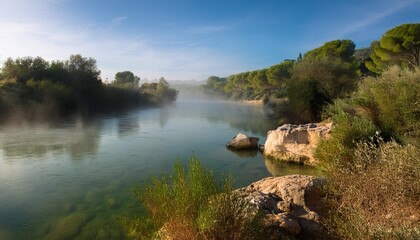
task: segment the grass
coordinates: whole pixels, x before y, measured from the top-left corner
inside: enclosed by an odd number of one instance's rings
[[[225,177],[221,183],[217,182],[213,173],[202,165],[196,157],[190,157],[186,169],[178,160],[174,165],[172,173],[168,176],[153,178],[143,185],[135,188],[134,192],[147,214],[141,217],[125,217],[122,221],[128,237],[132,239],[238,239],[270,239],[261,229],[261,216],[251,208],[249,203],[238,196],[233,190],[231,177]]]

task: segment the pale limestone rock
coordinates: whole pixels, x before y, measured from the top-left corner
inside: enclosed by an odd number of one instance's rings
[[[269,177],[253,183],[247,187],[236,190],[239,194],[259,211],[265,213],[265,226],[278,227],[280,231],[288,235],[302,239],[323,239],[326,235],[321,226],[319,212],[323,212],[323,207],[321,199],[321,192],[319,188],[325,181],[318,177],[299,175],[290,175],[279,177]]]
[[[265,144],[264,155],[275,159],[296,162],[301,164],[316,165],[316,161],[313,156],[315,148],[321,139],[329,138],[331,133],[332,123],[325,124],[315,123],[310,123],[308,124],[300,125],[284,124],[275,130],[269,131]]]
[[[240,133],[233,138],[233,139],[227,143],[226,147],[236,150],[251,149],[256,149],[260,146],[258,144],[259,138],[255,137],[250,137],[244,134]]]

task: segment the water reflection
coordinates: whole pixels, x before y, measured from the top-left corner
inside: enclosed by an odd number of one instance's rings
[[[293,163],[280,161],[271,159],[272,158],[265,157],[265,164],[270,174],[275,177],[293,174],[314,175],[318,175],[316,169],[315,169],[311,167]]]
[[[241,150],[235,150],[227,148],[225,148],[229,151],[237,155],[238,157],[243,158],[251,158],[257,156],[257,155],[259,151],[258,149]]]
[[[6,163],[12,163],[23,160],[25,161],[42,160],[48,158],[47,154],[53,154],[53,156],[60,156],[64,154],[69,154],[73,160],[80,160],[87,156],[96,154],[99,147],[101,127],[100,121],[81,126],[83,125],[76,123],[72,126],[67,125],[60,128],[32,127],[23,128],[11,127],[6,130],[0,132],[0,147],[2,150],[3,158]]]
[[[213,110],[218,112],[218,116],[211,115],[207,117],[207,120],[211,122],[226,122],[233,128],[239,129],[243,131],[247,131],[252,133],[264,136],[266,135],[268,130],[276,128],[276,120],[268,118],[267,110],[264,106],[259,106],[247,105],[238,103],[226,102],[222,102],[224,108],[217,109],[217,104]]]
[[[159,110],[159,125],[161,129],[165,128],[165,126],[168,122],[170,115],[170,106],[166,106],[168,107],[164,107],[160,109]]]
[[[120,137],[124,137],[137,134],[140,130],[140,120],[138,114],[131,114],[129,115],[121,116],[117,118],[118,136]]]

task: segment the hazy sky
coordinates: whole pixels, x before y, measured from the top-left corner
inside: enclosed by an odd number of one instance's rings
[[[295,59],[298,55],[321,45],[327,41],[338,39],[352,39],[356,44],[357,48],[368,47],[371,41],[379,39],[384,32],[402,23],[420,23],[420,0],[231,0],[55,0],[0,0],[0,63],[9,57],[40,56],[47,60],[65,60],[72,54],[79,54],[96,59],[103,78],[113,79],[116,72],[130,70],[141,78],[155,79],[162,76],[170,80],[202,80],[211,75],[226,76],[235,73],[263,68],[281,62],[285,59]]]

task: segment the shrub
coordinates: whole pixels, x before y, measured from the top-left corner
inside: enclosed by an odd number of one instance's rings
[[[372,77],[368,77],[361,82],[359,86],[359,90],[351,97],[354,105],[364,110],[364,117],[371,119],[384,135],[400,140],[408,140],[411,138],[418,138],[420,134],[420,68],[418,67],[413,70],[405,69],[394,66],[387,70],[380,76],[376,78]]]
[[[329,139],[322,140],[317,147],[315,153],[315,157],[321,162],[320,167],[328,173],[331,173],[336,171],[345,172],[352,171],[355,166],[354,152],[358,142],[377,141],[375,140],[379,137],[377,129],[369,119],[354,115],[351,113],[352,109],[343,101],[337,101],[328,107],[324,114],[328,114],[330,119],[336,123],[333,129],[332,128],[331,138]]]
[[[262,233],[259,227],[260,219],[259,214],[253,213],[248,203],[233,192],[232,179],[228,177],[224,179],[223,184],[217,184],[213,173],[200,164],[198,158],[192,157],[188,162],[188,167],[186,171],[179,161],[175,163],[172,174],[168,176],[159,178],[153,178],[150,182],[135,188],[134,192],[138,199],[145,209],[147,214],[143,217],[125,217],[122,222],[126,229],[129,237],[135,239],[146,239],[170,237],[172,239],[257,239]]]
[[[358,143],[354,155],[354,161],[359,167],[350,172],[336,172],[330,175],[330,183],[327,191],[330,195],[328,204],[333,207],[324,222],[326,227],[330,230],[332,236],[336,236],[340,239],[419,239],[420,233],[418,226],[418,220],[420,209],[420,202],[418,198],[420,194],[420,149],[412,145],[402,146],[394,142],[385,143],[381,142],[379,147],[370,143]]]
[[[326,189],[327,196],[326,201],[331,206],[331,210],[324,222],[332,235],[340,239],[420,239],[420,232],[418,225],[420,202],[418,198],[420,194],[420,172],[419,125],[420,73],[418,68],[413,71],[396,67],[392,67],[376,78],[370,77],[365,79],[360,83],[359,88],[349,99],[337,100],[324,111],[324,117],[332,119],[336,124],[332,132],[332,138],[320,142],[314,155],[321,160],[321,165],[328,174],[330,183]]]

